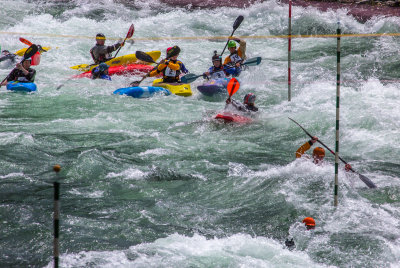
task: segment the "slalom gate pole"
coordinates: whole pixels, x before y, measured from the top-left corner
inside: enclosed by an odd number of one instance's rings
[[[334,207],[338,206],[338,177],[339,155],[339,124],[340,102],[340,37],[341,33],[340,24],[338,21],[337,36],[337,77],[336,98],[336,130],[335,157],[335,175],[334,184],[335,182],[334,191]]]
[[[56,181],[54,183],[53,181],[54,191],[54,207],[53,224],[54,234],[53,247],[54,267],[54,268],[58,268],[59,266],[59,218],[60,214],[59,209],[59,203],[60,187],[60,183]],[[54,165],[53,169],[56,173],[56,179],[58,174],[58,173],[61,169],[59,165]]]
[[[292,0],[289,0],[289,10],[288,29],[288,101],[291,101],[291,26],[292,8]]]

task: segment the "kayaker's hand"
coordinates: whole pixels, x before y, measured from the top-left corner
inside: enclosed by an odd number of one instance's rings
[[[352,168],[350,164],[346,164],[345,167],[345,171],[347,172],[351,171]]]
[[[16,66],[17,69],[22,70],[23,70],[22,64],[21,63],[17,63]]]
[[[236,67],[240,67],[241,66],[241,62],[237,62],[235,65]]]
[[[234,37],[233,36],[228,38],[231,40],[235,40],[233,41],[240,42],[241,41],[240,38]]]
[[[205,72],[204,74],[203,72],[203,77],[204,79],[208,79],[209,72]]]
[[[313,144],[317,142],[318,140],[319,139],[315,136],[314,135],[310,141],[313,143],[311,144]]]
[[[231,102],[231,98],[230,97],[226,100],[226,104],[230,104]]]

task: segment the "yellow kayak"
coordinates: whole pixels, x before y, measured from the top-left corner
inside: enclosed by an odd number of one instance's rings
[[[105,62],[109,67],[114,66],[124,65],[131,64],[139,62],[138,61],[135,54],[127,54],[129,55],[120,56]],[[81,64],[74,66],[70,67],[70,68],[86,72],[89,71],[98,66],[97,64]],[[150,55],[153,59],[155,61],[161,56],[161,52],[159,51],[149,51],[151,52],[146,52],[146,54]],[[141,63],[144,64],[151,64],[149,63]]]
[[[186,97],[192,95],[190,84],[176,83],[164,83],[163,84],[162,79],[155,79],[153,82],[153,86],[157,87],[161,87],[167,89],[173,94]]]
[[[28,48],[23,48],[14,53],[15,54],[19,56],[23,56],[25,52]],[[50,47],[42,47],[42,50],[39,51],[41,55],[42,52],[46,52],[52,48]]]

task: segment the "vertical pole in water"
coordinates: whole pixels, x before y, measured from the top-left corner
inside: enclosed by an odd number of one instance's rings
[[[340,101],[340,37],[341,33],[340,24],[338,21],[337,36],[337,78],[336,99],[336,133],[335,154],[335,176],[334,197],[334,206],[338,206],[338,177],[339,155],[339,123]]]
[[[288,101],[291,101],[291,22],[292,0],[289,0],[289,12],[288,31]]]
[[[53,248],[54,264],[54,268],[58,268],[59,266],[59,203],[60,183],[56,181],[53,183],[54,187],[54,206],[53,225],[54,233]],[[55,165],[53,168],[57,175],[61,168],[59,165]]]

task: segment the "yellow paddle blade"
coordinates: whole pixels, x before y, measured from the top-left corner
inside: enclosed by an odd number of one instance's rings
[[[89,64],[81,64],[79,65],[78,65],[70,67],[72,69],[83,71],[87,71],[88,67],[89,69]]]
[[[25,52],[28,48],[23,48],[14,53],[15,54],[19,56],[23,56]],[[49,50],[52,48],[50,47],[42,47],[42,48],[44,52]],[[39,51],[40,53],[43,51]]]

